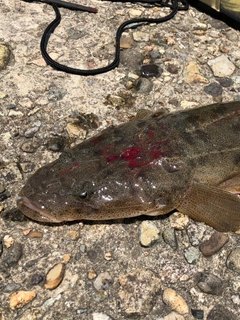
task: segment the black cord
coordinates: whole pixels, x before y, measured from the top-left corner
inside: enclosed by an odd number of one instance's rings
[[[161,23],[169,20],[174,17],[178,10],[188,10],[188,2],[185,0],[180,1],[182,5],[180,7],[177,0],[167,0],[163,1],[161,0],[157,1],[149,0],[141,0],[137,2],[147,3],[156,5],[164,7],[168,7],[172,10],[169,14],[164,17],[158,18],[157,19],[151,18],[142,18],[132,19],[122,23],[118,29],[116,34],[115,55],[113,62],[106,66],[101,68],[93,69],[89,70],[73,68],[59,63],[54,60],[48,55],[47,51],[47,47],[49,39],[51,35],[59,24],[61,20],[60,12],[58,6],[54,3],[51,4],[55,12],[56,17],[48,26],[44,32],[41,40],[40,47],[43,57],[47,64],[56,69],[67,73],[86,76],[99,74],[107,72],[119,66],[120,58],[120,39],[122,34],[125,30],[128,25],[137,23],[140,25],[152,23]]]

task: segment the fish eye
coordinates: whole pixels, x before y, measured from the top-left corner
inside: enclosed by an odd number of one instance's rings
[[[88,192],[86,191],[84,191],[80,193],[79,196],[82,200],[83,199],[87,198],[88,194]]]
[[[77,183],[72,187],[71,192],[71,193],[75,198],[83,200],[84,199],[89,199],[89,198],[93,192],[92,187],[93,189],[92,183],[89,181],[86,181]]]

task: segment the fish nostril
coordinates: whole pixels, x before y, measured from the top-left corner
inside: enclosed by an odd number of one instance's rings
[[[59,194],[62,198],[63,197],[67,195],[69,193],[65,190],[67,189],[60,189]]]

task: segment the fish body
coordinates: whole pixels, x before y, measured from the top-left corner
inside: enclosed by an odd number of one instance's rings
[[[109,127],[98,135],[87,140],[60,155],[59,159],[39,169],[27,182],[19,194],[18,207],[26,215],[34,220],[46,222],[59,222],[85,219],[90,220],[103,220],[132,217],[144,214],[154,216],[164,214],[177,209],[195,219],[206,223],[221,231],[234,231],[240,228],[240,199],[237,194],[240,190],[240,102],[230,102],[211,105],[168,114],[160,112],[149,114],[141,119],[137,118],[129,122],[115,127]]]

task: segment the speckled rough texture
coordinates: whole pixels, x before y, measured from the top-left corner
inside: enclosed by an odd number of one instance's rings
[[[239,31],[218,20],[193,8],[186,12],[179,12],[174,19],[161,25],[144,26],[125,32],[126,36],[132,38],[132,47],[122,50],[122,62],[118,68],[108,73],[92,77],[75,76],[56,71],[46,65],[40,54],[39,43],[44,29],[54,16],[53,10],[49,5],[10,0],[2,0],[0,5],[0,43],[10,50],[10,60],[4,59],[7,64],[0,72],[1,82],[0,99],[0,184],[4,187],[0,197],[0,242],[3,248],[0,258],[0,319],[96,319],[98,314],[105,319],[123,320],[127,318],[126,307],[119,297],[120,286],[119,279],[124,276],[131,282],[126,288],[137,287],[136,279],[130,276],[137,270],[150,270],[161,282],[161,289],[146,293],[136,289],[133,304],[141,307],[132,318],[154,320],[165,317],[173,311],[162,301],[163,292],[167,287],[175,290],[184,300],[190,309],[204,310],[204,319],[219,319],[219,315],[225,315],[225,319],[239,319],[240,274],[235,267],[234,271],[225,263],[231,251],[240,247],[240,235],[228,233],[229,240],[219,252],[208,258],[201,255],[196,264],[189,264],[184,257],[184,250],[191,245],[198,247],[197,234],[199,229],[200,244],[213,234],[214,230],[200,223],[190,221],[196,228],[176,230],[177,250],[173,250],[166,242],[160,241],[147,248],[142,247],[139,242],[139,226],[143,220],[153,221],[161,233],[170,226],[169,218],[138,218],[121,221],[72,223],[57,225],[45,225],[25,219],[16,209],[16,201],[18,193],[28,177],[39,167],[57,158],[63,148],[80,142],[85,138],[112,124],[122,123],[132,118],[141,109],[157,110],[164,107],[171,111],[208,104],[218,101],[240,100],[240,36]],[[98,7],[99,11],[97,15],[60,9],[64,19],[50,39],[49,53],[60,62],[83,68],[105,65],[113,59],[115,33],[118,25],[127,19],[140,16],[157,17],[167,10],[151,9],[136,4],[83,0],[80,4]],[[48,290],[44,288],[46,274],[56,263],[66,263],[66,271],[62,282],[55,290]],[[200,272],[204,280],[210,272],[222,281],[222,292],[218,296],[201,291],[196,277]],[[10,296],[19,290],[36,292],[36,298],[18,310],[10,310]],[[98,292],[94,286],[94,277],[88,277],[89,273],[98,275],[107,271],[113,281]],[[161,72],[157,77],[139,79],[141,64],[156,64]],[[211,65],[221,54],[227,58],[224,69],[228,77],[220,80],[216,75],[216,66]],[[8,249],[4,243],[4,238],[8,234],[15,241]],[[39,238],[28,237],[29,231],[38,231],[44,235]],[[146,313],[144,298],[151,295],[151,305]],[[190,311],[185,320],[194,319]]]

